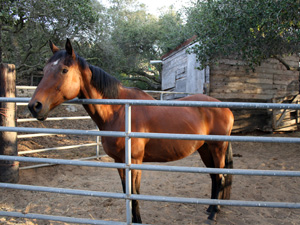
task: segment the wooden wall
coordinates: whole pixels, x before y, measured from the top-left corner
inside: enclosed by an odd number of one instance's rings
[[[298,99],[299,89],[299,71],[288,71],[277,59],[270,59],[263,62],[260,66],[256,67],[254,71],[246,67],[242,61],[231,59],[225,59],[220,61],[218,65],[210,66],[210,82],[209,95],[224,101],[257,102],[274,102],[279,103],[284,102],[297,103],[294,99]],[[241,110],[237,109],[233,110],[235,117],[235,122],[233,132],[244,132],[256,130],[271,131],[280,131],[282,130],[289,131],[297,129],[298,113],[293,111],[289,112],[283,110],[277,111],[262,109],[245,109]],[[299,67],[299,57],[295,56],[291,56],[283,58],[290,65],[294,67]]]
[[[270,101],[274,98],[278,98],[293,95],[297,95],[299,92],[299,71],[288,71],[277,59],[270,59],[265,61],[253,71],[244,65],[243,61],[231,59],[224,59],[219,62],[219,64],[210,67],[210,90],[209,95],[221,99],[249,100],[256,101]],[[285,59],[291,66],[298,67],[299,63],[299,57],[295,56],[290,56],[285,58]]]
[[[230,58],[220,60],[218,64],[201,71],[197,70],[196,56],[187,54],[186,49],[193,45],[191,41],[183,45],[163,57],[162,84],[162,90],[166,90],[176,92],[203,93],[224,101],[255,102],[275,102],[279,103],[287,100],[294,103],[298,103],[293,99],[298,99],[299,89],[299,71],[288,71],[277,59],[268,59],[263,62],[253,70],[246,66],[243,61]],[[256,130],[270,131],[279,130],[296,130],[298,118],[294,118],[299,112],[274,111],[270,110],[245,109],[241,110],[233,110],[235,118],[235,123],[233,132],[246,132]],[[283,58],[291,67],[299,67],[299,58],[296,55]],[[182,97],[182,94],[167,95],[167,99],[172,99]]]

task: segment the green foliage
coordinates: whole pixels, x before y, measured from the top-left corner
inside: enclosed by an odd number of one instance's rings
[[[164,54],[175,48],[184,41],[196,34],[200,44],[193,49],[202,65],[208,65],[225,56],[235,56],[245,60],[252,68],[266,58],[273,57],[300,52],[300,0],[215,0],[199,1],[194,5],[187,9],[185,18],[171,7],[162,12],[159,18],[147,13],[145,6],[136,0],[110,0],[108,5],[102,5],[98,0],[0,0],[0,55],[4,62],[16,64],[18,78],[28,79],[32,74],[41,75],[46,61],[51,55],[48,45],[48,40],[51,40],[59,46],[63,47],[67,37],[72,39],[75,50],[90,63],[101,67],[108,72],[118,77],[127,86],[137,86],[143,89],[160,89],[161,79],[160,74],[161,64],[150,65],[150,60],[159,59]]]
[[[178,13],[171,9],[164,13],[158,18],[146,12],[145,5],[139,3],[135,0],[110,0],[109,6],[103,6],[96,0],[20,0],[16,1],[12,0],[5,1],[1,0],[0,25],[0,53],[4,62],[16,64],[18,80],[30,80],[30,75],[42,75],[42,70],[47,60],[51,55],[47,42],[51,40],[57,45],[63,47],[66,39],[71,37],[75,50],[90,63],[101,67],[105,70],[121,79],[126,86],[137,86],[143,89],[160,89],[160,73],[161,65],[150,65],[150,60],[160,58],[162,54],[176,46],[184,39],[182,29],[182,22]]]
[[[189,32],[189,30],[187,30],[181,15],[180,13],[175,11],[171,6],[165,13],[161,15],[157,24],[158,30],[159,30],[157,44],[160,48],[162,53],[166,53],[172,50],[178,46],[179,44],[192,37],[194,34]]]
[[[233,55],[246,61],[252,68],[266,58],[281,56],[285,54],[300,53],[300,0],[249,0],[245,1],[239,0],[209,0],[207,1],[200,1],[188,10],[188,16],[187,25],[189,30],[193,33],[197,34],[199,43],[193,50],[197,55],[199,60],[203,66],[216,62],[224,56]]]
[[[184,39],[180,31],[179,27],[182,26],[179,16],[175,11],[170,9],[159,18],[156,17],[146,12],[145,6],[134,1],[113,1],[113,4],[109,11],[110,20],[113,25],[113,29],[111,29],[110,42],[109,49],[113,51],[110,58],[111,62],[105,64],[109,64],[114,66],[113,68],[109,68],[108,71],[112,73],[123,74],[120,77],[124,83],[130,86],[136,86],[143,89],[160,89],[161,81],[160,75],[161,65],[150,66],[150,60],[159,59],[163,53],[168,52],[173,46],[177,46]],[[125,5],[121,3],[127,3]]]
[[[9,1],[1,2],[3,10],[1,10],[1,33],[0,46],[3,53],[1,55],[4,62],[12,63],[16,64],[18,77],[27,77],[32,74],[41,74],[43,66],[50,54],[48,44],[49,38],[54,41],[63,40],[67,37],[83,39],[87,38],[92,27],[98,20],[98,15],[94,10],[93,5],[97,2],[90,0],[70,0],[64,1],[60,0],[34,0],[30,1],[20,0],[18,1]]]

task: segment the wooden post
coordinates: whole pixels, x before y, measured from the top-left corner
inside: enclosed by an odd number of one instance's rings
[[[15,84],[16,76],[15,65],[11,64],[0,64],[0,97],[15,97],[16,86]],[[11,161],[0,161],[0,182],[18,183],[19,178],[19,162]],[[7,155],[16,156],[18,155],[17,144],[17,132],[0,132],[0,155]],[[0,102],[0,126],[15,127],[16,125],[16,103],[8,103]]]

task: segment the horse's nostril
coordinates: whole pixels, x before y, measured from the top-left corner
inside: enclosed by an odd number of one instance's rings
[[[39,113],[42,109],[43,106],[42,103],[41,103],[37,101],[36,103],[35,101],[33,108],[36,113]]]
[[[32,100],[28,105],[28,107],[30,111],[31,112],[33,117],[37,118],[39,120],[45,120],[47,118],[48,108],[44,106],[41,102],[34,100]]]

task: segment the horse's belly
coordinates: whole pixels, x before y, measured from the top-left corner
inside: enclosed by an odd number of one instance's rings
[[[187,140],[174,140],[152,139],[146,144],[145,149],[143,161],[146,162],[166,162],[178,160],[186,157],[190,155],[200,148],[202,146],[204,142],[203,141]]]

